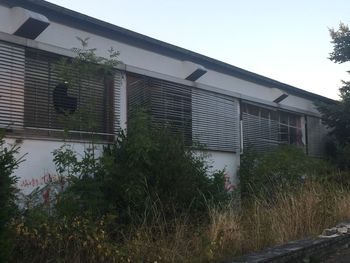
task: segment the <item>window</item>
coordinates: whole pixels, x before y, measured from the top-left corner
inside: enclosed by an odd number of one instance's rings
[[[67,129],[72,138],[85,138],[87,134],[92,132],[104,139],[111,138],[119,126],[115,120],[119,120],[119,103],[115,100],[114,95],[119,99],[120,74],[117,72],[114,80],[107,81],[99,76],[85,76],[76,74],[76,81],[71,83],[64,83],[59,76],[61,70],[59,61],[61,57],[55,54],[8,44],[0,43],[0,66],[0,82],[4,88],[0,92],[1,106],[7,97],[7,104],[10,108],[6,110],[3,106],[0,111],[0,125],[14,132],[23,131],[28,135],[57,136],[62,137],[62,130]]]
[[[242,112],[243,134],[243,139],[245,147],[250,146],[261,152],[269,150],[281,144],[293,144],[303,146],[302,136],[303,138],[301,123],[301,116],[287,112],[279,111],[276,109],[266,108],[251,104],[246,103],[242,103]]]
[[[243,130],[243,141],[244,147],[254,147],[257,151],[261,151],[261,152],[269,150],[279,144],[279,128],[278,115],[277,111],[271,109],[263,108],[255,105],[243,103],[242,102],[241,106]]]
[[[300,116],[289,113],[283,112],[281,112],[279,116],[280,117],[279,132],[279,136],[280,141],[289,144],[299,145],[303,145],[302,136],[301,120]]]
[[[198,143],[202,145],[207,149],[225,151],[237,151],[239,147],[238,104],[237,100],[231,97],[167,81],[129,73],[127,77],[128,107],[128,116],[130,117],[136,108],[141,107],[148,109],[154,123],[168,126],[172,132],[182,135],[185,143],[189,146]]]
[[[153,123],[157,125],[165,125],[175,134],[182,136],[188,146],[191,144],[192,134],[191,111],[191,91],[189,87],[184,88],[180,85],[167,82],[162,80],[129,74],[127,79],[128,85],[128,117],[130,118],[134,111],[140,107],[145,108],[151,115]]]

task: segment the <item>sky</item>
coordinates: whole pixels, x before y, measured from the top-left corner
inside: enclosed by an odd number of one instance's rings
[[[345,71],[350,70],[350,63],[336,64],[328,59],[332,46],[328,28],[337,28],[340,22],[350,25],[350,0],[295,0],[291,1],[275,0],[131,0],[101,0],[97,1],[87,0],[49,0],[51,2],[96,18],[204,55],[305,90],[334,99],[338,99],[338,90],[341,85],[341,80],[350,80],[350,75]]]

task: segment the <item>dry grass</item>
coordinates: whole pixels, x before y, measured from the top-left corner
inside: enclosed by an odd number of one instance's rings
[[[330,186],[326,187],[316,183],[312,183],[306,185],[298,191],[294,193],[282,193],[278,195],[275,202],[265,200],[256,198],[244,206],[242,214],[238,221],[232,210],[228,207],[219,213],[213,215],[217,218],[232,218],[232,221],[228,220],[225,225],[221,225],[222,233],[229,236],[222,237],[222,240],[236,240],[236,248],[231,250],[226,256],[234,256],[239,249],[244,253],[261,249],[268,246],[284,243],[293,240],[316,236],[320,234],[324,228],[330,227],[343,220],[350,219],[350,192]],[[210,230],[217,228],[217,220],[212,220],[210,226]],[[239,231],[233,233],[229,230],[233,228],[232,224],[238,224],[233,227]],[[230,241],[222,245],[226,247],[233,247]]]
[[[186,220],[179,221],[174,231],[168,232],[156,237],[146,227],[140,230],[137,242],[131,241],[130,251],[138,251],[132,255],[135,261],[142,259],[146,262],[215,262],[237,256],[241,254],[262,249],[266,247],[290,241],[319,235],[323,229],[334,225],[338,222],[350,218],[350,193],[341,189],[332,187],[325,187],[316,183],[306,185],[294,193],[280,193],[274,202],[257,198],[243,205],[240,213],[236,206],[229,204],[222,208],[214,207],[209,207],[210,220],[209,224],[197,230],[193,229]],[[159,224],[156,228],[165,228]],[[140,248],[135,250],[135,245]]]
[[[323,229],[334,225],[338,222],[350,218],[350,192],[340,188],[326,187],[316,183],[310,183],[293,193],[280,193],[274,203],[261,198],[255,198],[247,203],[243,203],[241,207],[231,204],[221,207],[209,206],[209,221],[201,224],[193,224],[185,217],[174,218],[171,223],[165,221],[161,211],[157,210],[156,206],[150,209],[154,219],[151,223],[146,221],[141,227],[134,228],[122,243],[116,244],[120,254],[105,258],[106,262],[217,262],[225,259],[229,259],[247,252],[258,250],[265,247],[320,234]],[[29,243],[24,242],[28,237],[21,234],[21,245]],[[58,247],[57,241],[54,245]]]

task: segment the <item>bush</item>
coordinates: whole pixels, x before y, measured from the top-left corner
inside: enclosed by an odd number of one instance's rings
[[[59,206],[61,211],[73,213],[83,213],[93,215],[98,217],[106,213],[112,213],[116,215],[119,223],[128,224],[132,221],[143,220],[149,207],[157,204],[165,217],[171,218],[175,214],[179,214],[190,211],[194,213],[206,213],[208,200],[221,201],[228,197],[224,187],[224,178],[222,170],[210,175],[208,166],[203,155],[193,153],[190,148],[185,147],[182,139],[163,127],[152,127],[148,117],[145,113],[139,112],[133,120],[129,122],[127,134],[121,132],[114,144],[105,147],[103,154],[100,158],[95,159],[86,154],[80,161],[69,151],[61,150],[55,153],[55,161],[61,173],[69,172],[70,180],[70,186],[60,198]],[[64,171],[64,167],[71,171]]]
[[[17,168],[20,161],[15,158],[15,154],[18,154],[19,147],[15,145],[10,146],[6,144],[4,140],[2,135],[0,135],[0,209],[0,262],[5,262],[10,248],[10,241],[9,243],[10,235],[7,229],[7,225],[12,216],[15,214],[16,208],[15,199],[16,189],[15,185],[17,181],[17,177],[13,175],[13,171]]]
[[[206,200],[218,200],[225,196],[223,172],[219,172],[210,175],[204,156],[199,154],[194,154],[190,149],[185,147],[182,139],[172,134],[167,128],[153,129],[149,126],[147,115],[141,114],[130,123],[127,136],[123,137],[114,145],[106,150],[104,160],[106,171],[106,179],[109,183],[105,186],[106,198],[116,205],[117,213],[120,214],[130,209],[138,214],[144,212],[147,205],[159,201],[163,212],[167,215],[180,214],[188,210],[193,212],[206,211]]]
[[[106,213],[108,205],[105,201],[102,186],[103,182],[101,162],[101,158],[95,155],[96,150],[94,144],[91,144],[80,157],[69,144],[65,144],[53,152],[54,156],[54,161],[58,175],[66,182],[64,189],[57,195],[54,210],[58,215],[72,217],[84,214],[83,215],[90,218],[98,218]]]
[[[326,174],[332,172],[332,168],[324,161],[312,158],[306,155],[301,148],[291,145],[281,146],[272,151],[262,154],[258,154],[252,149],[247,150],[241,157],[241,164],[239,174],[241,185],[242,196],[245,197],[257,196],[261,195],[265,197],[273,198],[276,193],[290,191],[294,191],[299,189],[306,179],[315,179],[320,180],[324,178]]]

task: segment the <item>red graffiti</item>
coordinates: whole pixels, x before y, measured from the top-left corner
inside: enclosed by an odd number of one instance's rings
[[[50,188],[49,188],[45,190],[42,195],[43,199],[45,204],[48,204],[50,200]]]
[[[52,175],[48,173],[44,175],[36,178],[34,177],[30,179],[25,179],[21,180],[19,184],[20,188],[29,188],[41,186],[45,185],[51,182],[59,181],[59,176],[57,175]]]
[[[236,189],[236,185],[235,185],[231,183],[229,175],[225,174],[224,179],[225,177],[225,186],[224,186],[226,191],[230,192],[235,190]]]

